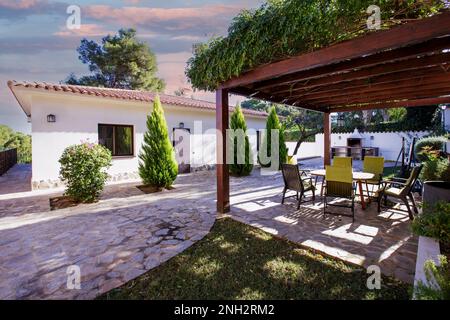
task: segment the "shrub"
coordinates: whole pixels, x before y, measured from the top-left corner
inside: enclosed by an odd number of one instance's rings
[[[450,182],[450,161],[446,158],[440,157],[439,151],[428,151],[428,153],[422,153],[427,159],[423,164],[423,169],[422,169],[420,177],[422,181],[443,181]]]
[[[275,107],[272,107],[269,112],[269,115],[267,119],[266,126],[266,131],[263,136],[263,140],[261,145],[260,152],[265,152],[267,157],[272,158],[274,155],[271,154],[271,144],[272,130],[279,130],[279,148],[278,153],[280,168],[282,163],[286,163],[288,154],[288,150],[285,144],[284,135],[284,131],[280,124],[278,116],[277,116]],[[270,167],[272,162],[266,163],[261,163],[259,155],[258,160],[262,167]]]
[[[419,300],[450,300],[450,267],[446,257],[440,254],[439,259],[439,266],[436,265],[434,261],[430,260],[426,260],[424,267],[425,274],[427,281],[427,285],[420,280],[415,290],[415,298]]]
[[[446,244],[450,244],[450,203],[440,202],[435,205],[426,209],[430,209],[424,214],[419,215],[412,223],[412,230],[415,235],[425,236],[437,239]]]
[[[66,183],[66,188],[65,195],[73,197],[76,201],[83,202],[92,202],[97,199],[104,187],[108,176],[105,169],[111,166],[111,151],[100,145],[88,142],[77,145],[73,145],[66,148],[63,153],[59,161],[61,165],[60,172],[60,179]]]
[[[229,145],[233,149],[228,152],[233,152],[233,163],[229,165],[230,172],[235,175],[240,176],[246,176],[250,174],[253,168],[253,159],[248,136],[247,135],[247,128],[244,116],[240,107],[241,106],[237,106],[231,116],[230,128],[234,130],[241,130],[241,134],[243,131],[245,142],[243,146],[242,143],[238,143],[238,138],[236,135],[240,134],[239,131],[236,131],[233,139]],[[238,159],[244,157],[244,163],[238,163]]]
[[[158,188],[169,188],[177,177],[178,171],[178,165],[176,161],[173,147],[169,138],[168,131],[163,109],[160,102],[159,96],[155,96],[152,113],[147,118],[147,130],[144,136],[144,141],[139,156],[140,160],[139,165],[139,174],[144,184],[150,186]]]
[[[447,140],[445,137],[427,137],[419,140],[416,144],[414,148],[415,154],[417,159],[421,162],[427,161],[428,159],[427,154],[431,152],[442,152],[443,149],[444,151],[444,146]]]

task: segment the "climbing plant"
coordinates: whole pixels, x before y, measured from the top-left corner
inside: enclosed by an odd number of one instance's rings
[[[366,22],[368,17],[367,8],[371,5],[376,5],[381,9],[382,28],[385,29],[404,22],[429,16],[435,14],[447,4],[445,0],[429,0],[425,1],[409,0],[306,0],[270,0],[255,10],[244,10],[234,18],[230,26],[226,37],[216,37],[207,42],[197,46],[194,55],[187,63],[186,74],[194,88],[213,91],[217,88],[218,84],[257,66],[299,54],[312,51],[331,44],[356,37],[370,31]]]

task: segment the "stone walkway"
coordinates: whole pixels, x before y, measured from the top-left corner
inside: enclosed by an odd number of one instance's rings
[[[212,179],[206,179],[204,173],[194,175],[180,176],[175,185],[175,189],[156,194],[145,195],[135,187],[136,183],[107,186],[100,202],[57,211],[49,211],[48,198],[55,195],[38,192],[19,193],[0,195],[0,299],[89,299],[117,287],[169,259],[193,244],[207,234],[215,221],[215,204],[211,199],[215,197],[214,188],[210,184]],[[68,267],[73,265],[79,266],[81,277],[81,290],[67,290]]]
[[[143,194],[131,183],[107,186],[99,203],[49,212],[48,198],[62,193],[59,191],[37,191],[0,194],[0,299],[63,298],[89,299],[124,283],[169,259],[188,247],[208,233],[215,220],[215,172],[202,172],[178,177],[174,190],[148,195]],[[396,210],[377,213],[375,204],[371,204],[365,212],[357,205],[356,221],[352,224],[351,219],[332,216],[323,217],[321,198],[317,199],[315,204],[305,204],[297,211],[293,198],[281,205],[282,178],[280,174],[263,176],[256,169],[249,178],[231,178],[231,218],[263,229],[268,232],[337,258],[366,267],[373,264],[380,266],[382,272],[411,283],[414,273],[417,245],[417,239],[410,234],[410,222],[406,213]],[[73,265],[79,266],[81,273],[81,290],[67,290],[67,268]]]
[[[355,224],[350,218],[330,215],[323,216],[323,203],[321,197],[316,197],[316,203],[309,202],[302,204],[300,210],[296,210],[297,206],[295,198],[288,198],[284,205],[280,204],[283,185],[281,175],[263,177],[255,175],[245,178],[234,179],[231,188],[233,195],[231,199],[232,212],[230,216],[236,220],[262,229],[277,236],[285,238],[309,248],[360,266],[378,265],[383,274],[390,275],[409,283],[413,282],[417,249],[417,238],[412,236],[410,229],[410,221],[404,207],[396,207],[396,209],[386,209],[379,214],[376,207],[376,203],[371,203],[366,210],[362,210],[360,204],[356,204]]]

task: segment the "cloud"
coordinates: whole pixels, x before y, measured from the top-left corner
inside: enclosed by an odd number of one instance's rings
[[[219,5],[207,5],[199,7],[167,8],[129,7],[116,8],[106,5],[94,5],[83,7],[82,12],[87,17],[99,21],[113,23],[125,26],[130,26],[143,28],[146,30],[156,30],[160,33],[178,35],[177,33],[185,35],[203,35],[206,33],[223,33],[228,25],[232,17],[234,16],[243,8],[242,5]]]
[[[82,24],[79,29],[69,29],[65,26],[60,28],[60,31],[59,31],[53,34],[60,37],[96,37],[100,36],[102,37],[108,34],[114,33],[112,31],[108,31],[102,26],[95,24]]]
[[[6,0],[0,0],[0,8],[2,7],[4,8],[20,10],[21,9],[27,9],[29,8],[38,6],[43,1],[35,0],[20,0],[16,1]]]
[[[52,14],[62,15],[66,15],[66,8],[69,5],[61,2],[50,2],[46,0],[20,0],[16,1],[6,0],[0,0],[0,18],[5,19],[11,21],[24,18],[31,15]]]

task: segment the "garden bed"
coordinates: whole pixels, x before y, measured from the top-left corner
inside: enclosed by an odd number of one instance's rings
[[[81,203],[77,201],[72,197],[68,196],[60,196],[58,197],[49,198],[50,210],[66,209],[65,208],[75,207]]]
[[[217,221],[209,234],[190,248],[163,264],[120,287],[98,297],[102,299],[409,299],[411,286],[389,277],[382,276],[381,290],[369,290],[366,285],[368,275],[365,269],[345,263],[340,260],[322,256],[293,243],[277,238],[259,229],[225,218]]]

